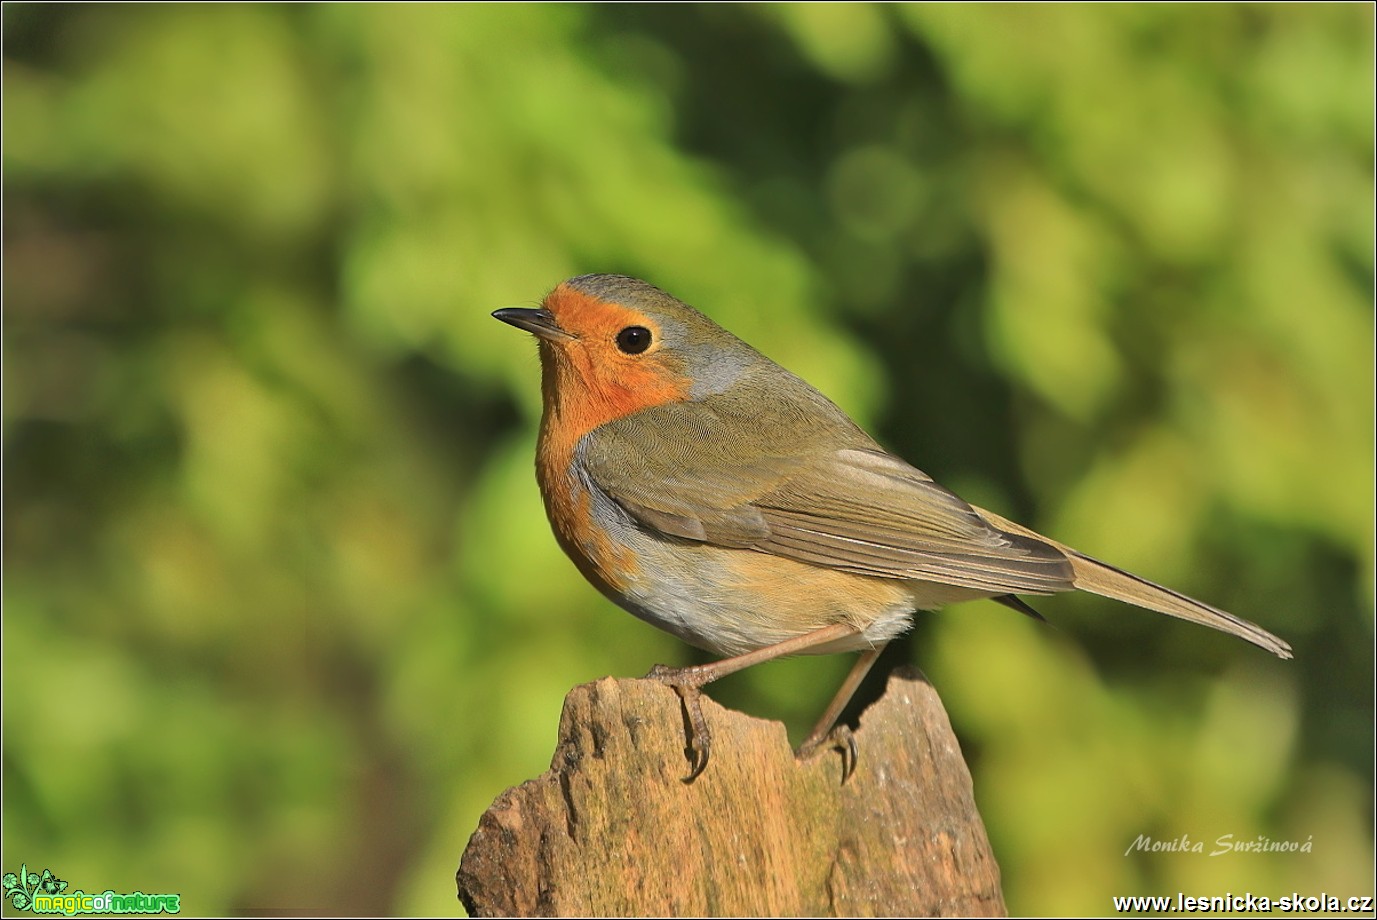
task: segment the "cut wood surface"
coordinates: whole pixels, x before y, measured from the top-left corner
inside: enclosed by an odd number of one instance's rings
[[[656,681],[605,679],[575,688],[566,699],[551,771],[502,794],[483,816],[463,855],[457,878],[460,898],[471,916],[745,915],[1004,916],[998,869],[973,799],[971,779],[938,696],[920,673],[906,668],[891,675],[885,695],[864,713],[855,736],[860,754],[854,774],[843,784],[841,756],[827,749],[805,762],[795,761],[783,725],[728,711],[705,698],[702,705],[712,733],[711,758],[703,775],[686,784],[685,722],[676,692]]]

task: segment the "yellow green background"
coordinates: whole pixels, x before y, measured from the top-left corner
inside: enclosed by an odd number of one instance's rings
[[[457,913],[452,873],[481,812],[499,792],[547,768],[563,694],[576,683],[700,659],[612,606],[582,582],[549,535],[532,476],[539,371],[530,339],[488,317],[494,307],[534,304],[562,278],[592,270],[637,274],[680,296],[823,389],[897,452],[959,493],[1094,554],[1256,620],[1296,646],[1289,664],[1230,638],[1091,597],[1038,601],[1053,630],[982,601],[924,617],[896,657],[924,668],[951,712],[1016,914],[1103,914],[1112,894],[1373,893],[1373,14],[1370,5],[1039,6],[887,5],[65,6],[4,4],[4,367],[3,872],[49,868],[76,888],[180,892],[190,914],[288,910],[393,914]],[[722,702],[805,730],[850,662],[830,657],[761,666],[712,692]],[[1223,835],[1311,843],[1311,854],[1126,854],[1138,836],[1212,842]]]

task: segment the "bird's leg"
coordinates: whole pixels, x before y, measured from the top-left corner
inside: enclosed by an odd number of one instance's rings
[[[656,665],[646,677],[671,686],[680,697],[689,729],[687,752],[692,770],[683,782],[693,782],[706,768],[711,742],[711,735],[701,710],[700,687],[753,665],[800,652],[854,635],[857,631],[854,627],[843,624],[833,624],[745,654],[707,664],[678,668]],[[854,689],[853,685],[842,701],[842,707]],[[836,721],[834,713],[829,721]]]
[[[858,754],[857,745],[850,728],[845,725],[834,725],[883,650],[883,645],[863,652],[858,658],[827,709],[798,749],[795,755],[802,760],[811,757],[824,740],[828,740],[841,752],[843,761],[842,783],[854,772]]]
[[[697,778],[706,767],[710,745],[710,733],[701,709],[701,685],[695,685],[691,680],[681,682],[679,675],[691,668],[676,669],[656,664],[646,677],[669,685],[679,695],[684,713],[687,742],[685,750],[690,763],[690,772],[682,781],[688,783]]]

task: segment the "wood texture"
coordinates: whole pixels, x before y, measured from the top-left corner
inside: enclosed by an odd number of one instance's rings
[[[970,776],[938,696],[920,673],[907,669],[892,674],[884,697],[864,713],[856,736],[860,755],[855,774],[842,784],[840,755],[830,750],[798,763],[789,747],[783,725],[729,712],[704,698],[704,711],[714,736],[707,771],[689,785],[681,781],[688,771],[682,710],[674,691],[653,681],[607,679],[577,687],[567,696],[551,771],[502,794],[484,815],[462,858],[457,878],[460,899],[472,916],[606,916],[645,915],[1004,916],[998,869],[974,803]]]

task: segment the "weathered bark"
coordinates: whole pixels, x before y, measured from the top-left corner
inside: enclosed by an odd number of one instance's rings
[[[885,696],[865,712],[856,735],[860,755],[855,774],[842,784],[840,755],[825,751],[807,762],[796,762],[782,725],[727,711],[704,698],[704,711],[712,732],[712,756],[703,775],[686,785],[685,723],[675,691],[654,681],[606,679],[575,688],[566,699],[552,770],[501,795],[483,817],[464,854],[457,877],[460,898],[471,915],[599,916],[604,915],[1004,915],[998,868],[974,804],[970,776],[938,696],[919,673],[906,669],[891,676]]]

